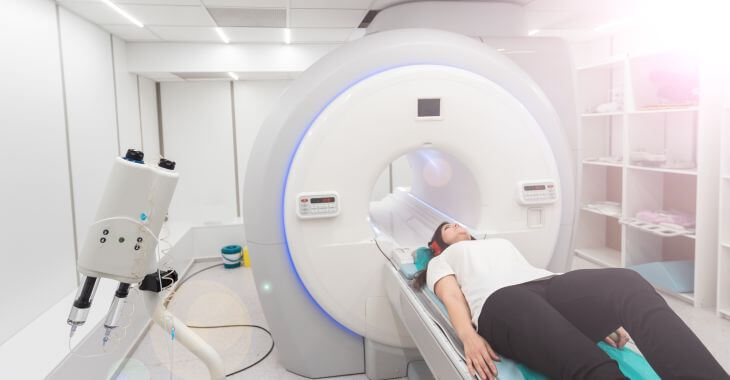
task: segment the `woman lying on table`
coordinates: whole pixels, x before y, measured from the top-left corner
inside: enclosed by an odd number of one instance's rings
[[[509,241],[502,239],[473,240],[467,230],[457,224],[442,223],[436,230],[429,245],[433,253],[424,270],[417,274],[413,284],[417,289],[426,284],[445,305],[452,323],[464,346],[466,361],[470,372],[484,379],[495,379],[498,373],[492,360],[499,360],[498,352],[554,379],[625,379],[616,363],[595,344],[603,340],[617,348],[623,347],[629,339],[629,332],[643,355],[662,379],[730,379],[728,375],[694,334],[671,309],[654,288],[637,273],[628,269],[608,269],[576,270],[560,275],[532,266]]]

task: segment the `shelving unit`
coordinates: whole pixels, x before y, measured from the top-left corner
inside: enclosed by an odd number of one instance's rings
[[[722,113],[721,136],[721,163],[720,168],[721,178],[720,182],[719,217],[719,221],[717,269],[717,307],[718,315],[725,318],[730,319],[730,106],[724,106]]]
[[[590,248],[576,249],[575,252],[576,255],[602,267],[621,267],[620,256],[620,251],[606,247],[601,248]]]
[[[668,108],[661,109],[645,110],[641,110],[631,111],[627,113],[631,115],[656,114],[668,114],[684,112],[696,112],[700,109],[695,106],[690,107],[686,107]]]
[[[605,117],[616,116],[620,116],[624,115],[624,111],[618,111],[614,112],[605,112],[601,113],[597,112],[588,112],[581,114],[581,117],[587,118],[590,117]]]
[[[596,161],[584,160],[583,163],[585,165],[591,165],[609,167],[623,167],[623,164],[621,163],[606,162]]]
[[[575,257],[601,267],[629,267],[649,263],[682,260],[686,263],[695,263],[697,239],[694,234],[688,233],[670,237],[662,236],[651,229],[622,224],[643,210],[675,210],[687,215],[690,220],[697,214],[698,153],[697,134],[699,110],[696,95],[663,88],[661,83],[669,83],[678,76],[691,85],[698,81],[699,73],[697,62],[685,56],[669,53],[656,52],[647,54],[614,57],[578,68],[578,80],[581,115],[580,144],[582,171],[580,221],[577,228],[575,242]],[[585,205],[607,201],[621,203],[621,215],[608,215]],[[693,292],[676,292],[658,287],[659,291],[694,305],[697,298]],[[611,107],[601,109],[603,113],[596,112],[596,105],[614,102]],[[726,308],[730,310],[730,277],[728,283]],[[725,262],[730,266],[730,248],[725,248],[727,255]],[[730,192],[730,170],[727,171],[727,185]],[[726,241],[730,244],[730,226]],[[695,289],[698,276],[695,265]],[[730,204],[727,217],[730,224]]]
[[[619,215],[614,215],[609,213],[601,212],[601,211],[590,208],[584,206],[580,209],[588,213],[591,213],[617,219],[621,216]]]
[[[697,176],[697,170],[677,169],[673,169],[657,167],[651,167],[632,165],[627,165],[628,169],[638,170],[663,173],[680,174],[684,175]]]

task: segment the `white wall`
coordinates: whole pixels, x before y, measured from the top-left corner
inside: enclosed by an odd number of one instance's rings
[[[128,148],[142,149],[142,134],[140,112],[140,104],[138,96],[138,87],[137,75],[129,73],[127,69],[126,42],[116,37],[112,37],[112,48],[114,76],[114,83],[116,87],[116,99],[118,107],[118,115],[119,137],[120,153],[124,153]],[[144,157],[148,159],[146,151]],[[154,160],[155,162],[157,157],[153,155]]]
[[[180,179],[169,211],[170,219],[173,224],[170,233],[175,234],[195,225],[230,222],[237,217],[233,137],[233,120],[230,81],[206,81],[204,82],[167,82],[160,85],[163,140],[165,157],[177,162],[176,170],[180,173]]]
[[[61,75],[55,7],[53,3],[43,0],[4,1],[0,5],[0,74],[3,79],[0,88],[0,162],[0,253],[0,290],[0,344],[75,287],[75,271],[72,223]]]
[[[142,129],[141,144],[145,153],[145,157],[150,163],[153,160],[157,161],[160,155],[160,146],[158,124],[156,82],[137,76],[139,94],[141,129]]]
[[[94,216],[112,159],[119,153],[118,133],[125,145],[140,147],[143,132],[148,135],[150,150],[159,154],[155,84],[142,78],[138,92],[136,76],[130,76],[125,69],[124,53],[126,48],[124,41],[114,41],[115,62],[112,66],[112,40],[108,33],[57,6],[50,0],[0,1],[0,74],[4,78],[0,90],[0,176],[0,215],[4,216],[0,225],[0,287],[6,291],[0,292],[0,350],[0,378],[21,378],[28,374],[27,357],[37,358],[33,369],[38,373],[53,367],[67,351],[67,333],[60,334],[61,339],[43,332],[44,343],[29,345],[10,337],[24,329],[17,337],[35,336],[51,327],[42,315],[75,290],[77,278],[75,258],[74,227],[81,243]],[[65,316],[53,320],[65,328]],[[117,110],[121,126],[117,126]]]
[[[245,173],[256,136],[264,120],[270,112],[283,92],[291,81],[287,80],[277,80],[273,81],[239,81],[234,84],[235,111],[237,144],[239,189],[238,190],[241,195],[241,216],[242,214],[243,196],[242,191],[245,187]]]
[[[77,225],[77,245],[81,250],[89,226],[94,222],[96,212],[113,159],[119,153],[112,63],[111,40],[109,34],[62,8],[59,8],[64,71],[66,87],[66,99],[74,197],[75,212]]]

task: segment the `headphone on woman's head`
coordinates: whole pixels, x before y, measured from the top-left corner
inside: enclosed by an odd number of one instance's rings
[[[435,257],[442,253],[442,249],[439,244],[435,241],[432,241],[428,243],[428,247],[433,251],[433,256]]]

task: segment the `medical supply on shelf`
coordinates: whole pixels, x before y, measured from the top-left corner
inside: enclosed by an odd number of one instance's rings
[[[631,163],[635,165],[657,167],[667,162],[667,155],[664,153],[653,153],[641,150],[632,151],[629,158]]]
[[[643,210],[636,213],[636,218],[654,224],[663,224],[675,226],[686,229],[692,229],[695,225],[695,217],[686,213],[679,211],[668,211],[660,210],[656,211],[652,210]]]
[[[605,215],[610,216],[616,217],[620,217],[621,213],[621,203],[610,201],[600,201],[585,205],[584,208],[591,211]]]
[[[695,169],[697,166],[695,162],[691,161],[669,161],[660,166],[663,168],[670,169]]]
[[[689,236],[694,235],[695,217],[678,211],[664,211],[642,210],[637,213],[635,218],[623,218],[619,220],[620,223],[657,235],[664,237],[670,237],[684,235]]]
[[[601,157],[591,157],[585,158],[584,162],[585,161],[587,162],[591,162],[608,163],[621,164],[623,160],[623,156],[603,156]]]
[[[620,102],[612,101],[614,102],[609,102],[600,104],[593,109],[593,113],[606,113],[617,112],[621,111],[622,107]]]

